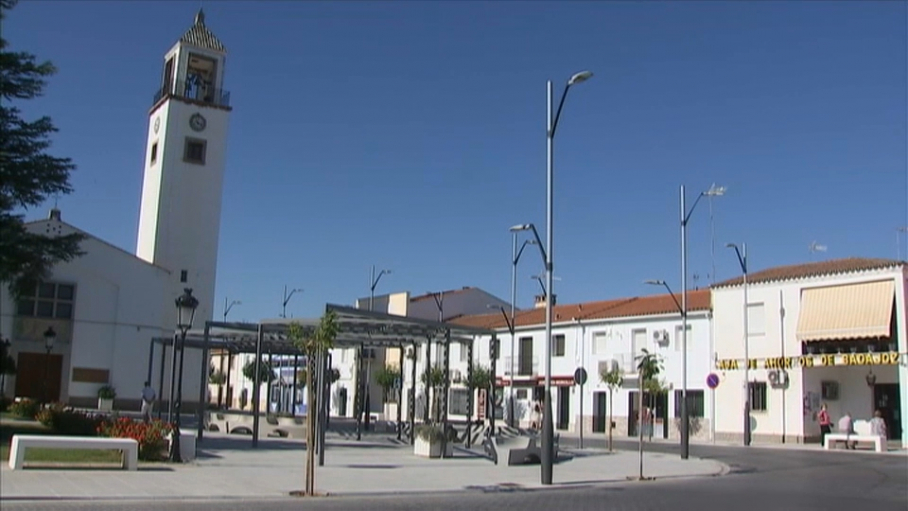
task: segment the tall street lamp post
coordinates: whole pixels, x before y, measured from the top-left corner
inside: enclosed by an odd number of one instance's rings
[[[223,316],[223,320],[226,324],[228,314],[232,308],[236,305],[240,305],[243,303],[238,300],[229,301],[228,305],[228,299],[229,298],[225,297],[225,303]]]
[[[371,403],[371,368],[373,355],[371,346],[369,356],[367,359],[367,366],[366,375],[363,382],[365,395],[364,404],[365,411],[364,424],[366,430],[369,431],[371,423],[370,419]],[[375,290],[382,276],[392,272],[388,269],[384,269],[379,272],[377,277],[375,271],[375,265],[371,265],[369,310],[371,313],[374,309],[374,296]]]
[[[56,338],[56,333],[52,327],[48,327],[43,335],[45,343],[45,362],[43,384],[43,402],[48,402],[48,396],[49,392],[48,385],[49,368],[50,354],[53,348]]]
[[[681,304],[682,326],[682,389],[681,412],[681,459],[689,459],[689,418],[687,392],[687,345],[687,317],[688,313],[687,304],[687,225],[696,206],[703,197],[712,197],[724,195],[724,187],[711,186],[709,190],[700,193],[690,209],[687,209],[685,187],[681,184],[680,189],[681,249],[681,271],[682,291]]]
[[[281,317],[286,319],[286,307],[291,298],[295,293],[299,292],[303,292],[303,288],[295,288],[289,291],[288,295],[288,289],[285,284],[284,289],[282,307],[282,312]]]
[[[511,427],[516,427],[514,376],[515,364],[515,333],[513,325],[515,324],[516,299],[517,285],[517,266],[523,251],[529,243],[542,247],[538,234],[533,224],[522,224],[513,226],[509,229],[513,236],[512,265],[512,278],[510,312],[510,318],[508,322],[511,340],[509,372],[511,381],[509,397],[509,418],[508,422]],[[518,232],[532,229],[535,239],[525,240],[518,251],[517,242]],[[542,260],[546,261],[544,255]]]
[[[740,247],[736,244],[732,243],[727,243],[726,248],[734,248],[736,254],[743,273],[743,304],[744,315],[743,319],[744,341],[744,356],[745,360],[744,379],[744,445],[747,446],[751,445],[751,422],[750,418],[751,404],[751,393],[749,377],[749,336],[748,313],[748,290],[747,277],[748,273],[747,258],[747,250],[746,243],[742,243]]]
[[[186,287],[183,294],[175,300],[177,311],[177,327],[179,331],[180,357],[179,363],[176,398],[174,406],[174,426],[172,434],[170,460],[178,463],[182,462],[180,438],[181,434],[181,416],[183,369],[186,336],[193,323],[195,311],[199,303],[198,299],[192,296],[192,289]]]
[[[547,80],[547,212],[546,216],[547,230],[546,248],[545,252],[547,257],[545,266],[547,285],[545,321],[545,375],[544,398],[544,412],[542,438],[541,467],[541,483],[545,485],[552,485],[552,478],[554,454],[553,444],[554,428],[552,413],[551,390],[552,321],[553,269],[553,183],[553,160],[554,138],[557,126],[567,94],[572,85],[586,81],[594,75],[589,71],[582,71],[571,76],[564,89],[557,110],[553,116],[553,85],[551,80]]]

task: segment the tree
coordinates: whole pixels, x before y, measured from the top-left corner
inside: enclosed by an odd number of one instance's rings
[[[641,354],[636,357],[639,382],[638,395],[638,421],[639,449],[639,479],[644,480],[643,469],[643,399],[644,389],[648,388],[652,388],[652,382],[657,380],[658,376],[662,370],[662,361],[658,354],[651,353],[644,347]]]
[[[445,383],[445,373],[443,368],[438,366],[432,366],[428,373],[422,373],[421,378],[422,383],[426,385],[426,404],[428,407],[430,403],[429,399],[431,390],[431,405],[429,408],[431,411],[431,421],[436,423],[441,420],[441,398],[440,394],[443,392]]]
[[[306,420],[307,426],[305,495],[312,496],[315,492],[315,455],[316,433],[315,416],[312,406],[316,399],[315,389],[313,385],[313,376],[316,370],[316,361],[320,355],[327,353],[333,346],[339,330],[336,313],[328,310],[322,317],[317,327],[313,330],[306,331],[299,323],[294,322],[289,325],[288,337],[292,340],[295,346],[303,350],[307,356],[306,384],[307,392],[307,409]],[[333,374],[329,374],[329,379],[333,378]]]
[[[7,51],[8,41],[0,38],[0,139],[0,281],[8,286],[13,299],[34,288],[34,283],[47,277],[55,264],[71,260],[83,254],[79,246],[85,235],[74,234],[52,237],[28,232],[24,224],[24,217],[15,211],[38,206],[51,196],[71,193],[70,172],[76,168],[71,159],[52,156],[47,151],[51,144],[48,136],[57,131],[49,117],[44,116],[30,122],[22,119],[20,109],[11,105],[12,100],[29,100],[42,96],[47,77],[57,72],[53,64],[47,61],[39,63],[33,54]],[[6,16],[6,12],[16,6],[17,0],[0,0],[0,24]]]
[[[259,384],[266,384],[272,382],[277,379],[277,376],[271,365],[266,360],[262,359],[259,366]],[[243,371],[244,376],[253,383],[255,382],[255,368],[256,362],[255,360],[251,360],[244,366]]]
[[[609,452],[613,449],[612,439],[613,427],[612,429],[614,403],[613,398],[614,391],[621,387],[623,383],[623,373],[617,365],[607,369],[605,367],[600,373],[600,380],[607,385],[609,389],[609,410],[608,438]]]
[[[376,372],[375,377],[376,381],[381,387],[383,391],[383,401],[387,403],[389,394],[396,384],[401,376],[401,371],[397,365],[384,365]]]

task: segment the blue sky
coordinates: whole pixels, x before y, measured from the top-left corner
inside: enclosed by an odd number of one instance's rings
[[[555,144],[555,292],[563,303],[654,293],[642,280],[663,279],[680,288],[678,186],[687,185],[691,199],[714,182],[729,189],[714,205],[717,278],[737,275],[737,262],[726,241],[747,242],[752,270],[819,259],[855,256],[896,258],[896,227],[908,225],[906,2],[379,2],[203,2],[207,24],[228,47],[226,86],[232,96],[215,314],[221,314],[225,295],[242,301],[230,318],[254,320],[279,314],[283,285],[306,289],[288,304],[288,315],[317,316],[326,302],[347,303],[368,294],[370,264],[393,269],[376,290],[423,292],[474,285],[507,299],[510,292],[510,225],[533,221],[545,237],[545,82],[556,81],[556,96],[571,73],[590,68],[596,76],[570,91]],[[166,51],[192,23],[200,2],[25,1],[10,12],[2,31],[12,46],[53,61],[59,69],[43,98],[21,105],[28,116],[51,115],[59,128],[52,151],[75,159],[74,193],[59,200],[65,220],[130,251],[134,251],[148,115]],[[690,270],[704,286],[711,271],[709,208],[702,201],[689,222]],[[543,268],[537,253],[527,252],[520,262],[518,306],[530,306],[538,285],[528,278]],[[812,240],[829,247],[826,253],[809,253]],[[30,219],[45,216],[44,208],[26,213]]]

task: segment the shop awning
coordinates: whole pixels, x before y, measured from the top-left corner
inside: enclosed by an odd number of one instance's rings
[[[802,290],[800,314],[796,334],[798,339],[803,342],[876,338],[890,337],[894,294],[894,280],[806,289]]]

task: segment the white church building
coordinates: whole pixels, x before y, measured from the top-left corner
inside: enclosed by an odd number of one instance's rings
[[[144,380],[150,380],[156,386],[162,358],[149,361],[151,338],[172,336],[176,326],[176,299],[188,287],[199,301],[194,326],[199,327],[212,319],[228,122],[231,109],[224,87],[226,48],[205,25],[204,13],[200,9],[193,24],[165,55],[161,81],[149,113],[139,227],[135,253],[116,247],[88,233],[80,246],[85,255],[55,266],[48,280],[37,284],[33,292],[13,302],[6,288],[0,289],[0,336],[11,341],[10,351],[17,364],[17,374],[3,383],[5,395],[67,402],[76,406],[95,407],[98,389],[111,384],[117,392],[114,408],[137,409]],[[184,402],[190,410],[198,400],[200,351],[185,351]],[[82,230],[63,221],[60,210],[53,209],[48,218],[27,223],[28,230],[52,237]],[[163,388],[156,388],[160,397],[169,395],[169,364]]]

